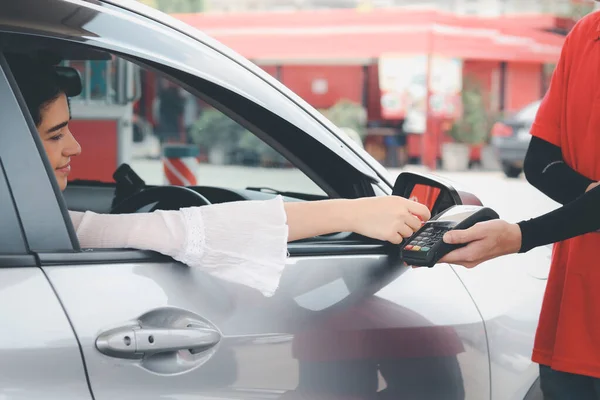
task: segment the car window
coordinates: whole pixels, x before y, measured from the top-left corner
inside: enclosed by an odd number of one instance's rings
[[[0,225],[4,230],[0,240],[7,253],[16,254],[26,249],[37,252],[45,252],[50,250],[67,251],[74,248],[75,231],[63,220],[67,212],[61,197],[57,196],[59,189],[54,180],[48,179],[52,172],[50,165],[41,155],[43,145],[37,136],[32,137],[29,133],[33,125],[32,120],[22,113],[25,104],[19,92],[12,73],[6,61],[4,53],[0,53],[0,117],[3,127],[0,131]],[[24,244],[24,237],[27,237],[27,245]]]
[[[71,130],[83,148],[82,155],[72,161],[71,182],[78,180],[112,182],[116,166],[126,162],[148,185],[182,185],[215,186],[233,189],[266,188],[281,191],[320,195],[326,195],[323,190],[278,152],[236,121],[214,108],[167,77],[114,56],[107,60],[77,61],[65,60],[62,65],[77,68],[84,82],[82,95],[71,99],[72,113]]]

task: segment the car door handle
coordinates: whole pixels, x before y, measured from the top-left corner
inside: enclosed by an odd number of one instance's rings
[[[112,357],[132,359],[140,359],[158,353],[176,352],[182,350],[186,350],[194,354],[204,351],[218,344],[221,336],[219,332],[213,329],[191,325],[185,328],[143,328],[137,325],[112,329],[98,336],[96,340],[96,347],[101,353]]]

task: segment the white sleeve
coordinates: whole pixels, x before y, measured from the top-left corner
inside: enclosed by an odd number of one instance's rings
[[[160,252],[192,267],[200,267],[212,275],[229,281],[246,285],[261,291],[265,296],[271,296],[277,288],[287,257],[288,228],[286,215],[281,195],[266,201],[245,201],[186,208],[176,211],[157,211],[149,213],[110,215],[91,212],[69,212],[82,248],[130,248]]]

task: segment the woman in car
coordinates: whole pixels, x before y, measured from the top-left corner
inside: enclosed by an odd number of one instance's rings
[[[423,222],[430,218],[430,212],[424,205],[396,196],[376,197],[350,200],[342,199],[284,203],[281,196],[265,201],[247,201],[197,207],[189,207],[174,211],[113,215],[90,212],[69,212],[80,243],[83,248],[130,248],[157,251],[193,267],[201,267],[219,278],[247,285],[261,291],[265,295],[272,295],[277,288],[287,255],[287,242],[334,232],[355,232],[375,239],[398,243],[418,230]],[[79,155],[82,149],[69,129],[70,112],[68,98],[79,94],[80,87],[75,88],[57,74],[55,67],[29,58],[13,56],[8,61],[37,129],[60,190],[66,189],[71,158]]]

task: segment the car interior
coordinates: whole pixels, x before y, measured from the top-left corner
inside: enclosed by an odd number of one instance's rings
[[[160,209],[166,210],[192,206],[199,206],[237,201],[269,199],[281,194],[285,201],[308,201],[339,197],[352,198],[373,195],[372,180],[361,172],[353,168],[312,137],[302,132],[279,116],[211,82],[142,60],[138,60],[96,49],[80,44],[15,34],[2,34],[2,47],[5,54],[25,54],[53,65],[62,65],[63,74],[77,84],[83,81],[84,88],[89,79],[89,75],[66,65],[94,61],[109,61],[117,57],[123,57],[144,69],[169,78],[205,102],[225,113],[241,125],[251,127],[253,134],[265,145],[276,151],[287,163],[312,181],[317,190],[307,193],[297,190],[280,189],[270,184],[262,185],[249,184],[244,187],[228,187],[225,181],[222,185],[206,185],[200,184],[187,187],[146,182],[136,171],[135,163],[122,163],[114,169],[111,180],[101,180],[81,178],[70,179],[69,184],[63,195],[68,209],[75,211],[91,211],[99,213],[122,213],[145,212]],[[365,238],[349,233],[340,233],[311,239],[307,242],[350,243],[365,243]],[[85,149],[82,158],[97,150]],[[75,138],[81,142],[78,136],[81,132],[74,131]],[[70,104],[74,104],[78,99],[70,99]]]
[[[83,83],[84,91],[90,80],[90,72],[69,66],[98,61],[109,62],[119,57],[135,64],[141,69],[169,79],[250,131],[263,147],[276,152],[280,158],[310,181],[317,190],[309,192],[281,189],[267,182],[259,185],[250,184],[233,187],[213,176],[214,185],[199,184],[186,187],[146,181],[136,170],[141,167],[135,163],[122,163],[114,168],[109,179],[94,179],[86,176],[72,178],[63,194],[68,209],[75,211],[87,211],[116,214],[178,209],[184,207],[252,200],[265,200],[281,194],[285,201],[310,201],[331,198],[353,198],[374,195],[372,179],[353,167],[309,135],[304,133],[281,117],[214,83],[144,60],[136,59],[119,54],[113,54],[81,44],[14,34],[2,34],[4,54],[25,54],[54,65],[61,65],[63,74],[75,85]],[[353,245],[356,252],[356,245],[367,245],[366,251],[379,251],[382,243],[351,233],[337,233],[300,241],[314,244]],[[94,162],[101,159],[102,146],[93,147],[97,140],[92,143],[92,152],[86,147],[80,159],[93,157]],[[435,206],[446,208],[450,203],[445,195]],[[85,136],[88,132],[74,131],[77,140],[81,142],[79,135]],[[142,90],[136,81],[135,91]],[[408,197],[408,192],[395,194]],[[75,104],[79,99],[71,99],[71,104]],[[118,87],[119,82],[111,82]],[[89,101],[89,96],[82,103]]]

